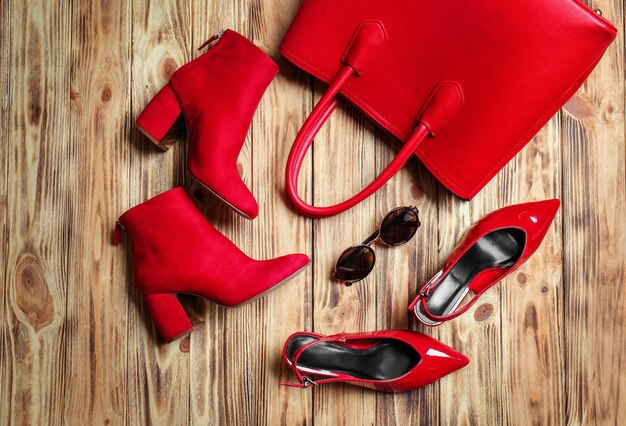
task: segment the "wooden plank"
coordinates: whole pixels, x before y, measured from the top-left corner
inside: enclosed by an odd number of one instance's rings
[[[624,351],[626,344],[626,305],[624,297],[626,246],[624,147],[625,128],[624,121],[624,7],[622,2],[599,0],[594,2],[594,6],[602,10],[603,15],[619,27],[618,37],[583,87],[566,106],[563,122],[563,199],[565,324],[565,394],[567,422],[571,424],[620,424],[626,422],[626,404],[623,396],[626,391],[623,369],[626,362]]]
[[[437,327],[438,334],[431,335],[469,358],[471,363],[463,369],[446,377],[439,382],[440,390],[440,417],[442,424],[502,424],[502,385],[498,375],[502,369],[500,299],[501,286],[496,286],[482,296],[479,303],[468,312],[460,317]],[[497,181],[493,181],[470,203],[459,199],[440,186],[439,205],[439,259],[438,270],[469,227],[483,216],[499,207],[497,200],[499,189]],[[488,314],[480,315],[476,314],[479,308]]]
[[[359,332],[376,330],[376,283],[375,274],[349,287],[335,281],[331,277],[336,260],[345,248],[362,242],[371,234],[376,225],[375,198],[371,197],[354,208],[338,216],[317,220],[314,224],[314,269],[313,312],[314,330],[325,335],[343,332]],[[337,109],[316,140],[309,156],[313,155],[313,197],[315,205],[321,206],[337,203],[352,195],[375,179],[375,134],[372,125],[365,126],[365,120],[360,112],[343,102],[341,107]],[[323,424],[372,424],[376,418],[376,393],[370,390],[342,384],[331,384],[314,389],[314,421]],[[318,99],[327,87],[316,81],[314,98]],[[305,178],[301,180],[301,192],[309,180]]]
[[[252,229],[253,246],[252,253],[253,257],[263,259],[290,253],[306,253],[313,259],[313,221],[295,212],[285,193],[285,168],[291,144],[312,105],[311,91],[308,78],[291,66],[278,52],[278,45],[300,2],[295,0],[259,3],[257,7],[250,2],[251,34],[254,42],[273,57],[284,71],[276,79],[263,99],[252,126],[253,149],[253,187],[260,204],[260,213],[258,221]],[[313,394],[307,390],[280,386],[281,381],[294,381],[295,377],[282,360],[282,351],[285,340],[295,331],[311,330],[313,325],[311,305],[312,299],[313,269],[310,265],[303,273],[259,302],[258,316],[252,324],[260,332],[252,353],[251,374],[262,387],[253,401],[257,423],[272,425],[280,422],[284,424],[313,424],[314,415],[312,408]],[[302,171],[303,177],[311,182],[312,171],[311,164],[305,164]],[[305,199],[311,200],[310,186],[303,193]]]
[[[563,335],[562,242],[561,217],[559,213],[538,251],[523,265],[499,284],[501,288],[502,344],[502,372],[499,376],[503,383],[502,407],[505,423],[532,424],[564,424],[563,380],[563,341],[555,336]],[[560,115],[556,115],[545,127],[498,177],[503,206],[555,198],[559,198],[561,192],[560,133]]]
[[[187,424],[189,419],[189,339],[185,338],[171,344],[164,344],[157,336],[151,319],[143,306],[143,302],[134,289],[129,278],[128,335],[127,424],[161,423],[166,424]],[[167,82],[176,68],[189,61],[191,17],[189,2],[171,0],[159,2],[132,2],[132,115],[130,119],[134,120],[154,94]],[[132,158],[130,163],[129,202],[119,213],[183,183],[185,143],[177,143],[166,153],[162,153],[133,126],[131,134]],[[126,264],[130,278],[131,258],[128,254]],[[181,135],[174,135],[172,142],[182,139]]]
[[[4,2],[4,7],[9,7],[10,57],[10,76],[9,91],[2,94],[9,122],[5,141],[8,145],[7,174],[7,213],[6,278],[4,289],[6,299],[2,401],[2,418],[12,424],[60,424],[62,419],[64,379],[62,372],[66,367],[64,361],[65,307],[68,253],[68,196],[71,186],[67,167],[69,130],[68,125],[69,80],[68,67],[70,40],[68,31],[58,31],[69,27],[70,15],[62,2]]]
[[[203,424],[219,422],[232,423],[236,421],[247,423],[253,422],[256,417],[251,401],[259,390],[253,383],[254,378],[251,374],[249,365],[258,356],[251,351],[256,335],[255,327],[246,326],[258,318],[257,304],[250,304],[235,308],[225,308],[209,302],[195,300],[197,315],[204,323],[204,327],[191,335],[191,372],[190,383],[192,395],[190,413],[191,423]],[[193,57],[200,55],[207,51],[196,52],[196,48],[211,36],[223,29],[230,28],[250,38],[250,23],[245,1],[231,0],[226,2],[200,1],[195,3],[193,11]],[[209,221],[246,253],[250,254],[253,243],[250,238],[252,222],[240,216],[218,199],[202,190],[192,182],[192,193],[196,194],[198,203]],[[249,133],[238,159],[238,167],[246,184],[254,191],[252,183],[252,141]]]
[[[308,276],[304,275],[253,304],[232,309],[210,306],[205,307],[209,314],[204,333],[192,335],[192,350],[199,350],[202,355],[192,358],[192,370],[204,373],[192,376],[192,395],[197,392],[198,398],[192,399],[191,422],[205,423],[216,420],[231,421],[235,419],[249,423],[273,423],[273,419],[284,418],[283,407],[288,407],[292,415],[305,416],[308,410],[304,406],[310,399],[310,395],[280,388],[278,368],[283,339],[292,331],[293,322],[279,320],[285,305],[281,300],[296,289],[296,298],[302,300],[309,297],[304,285]],[[293,226],[287,225],[289,210],[274,186],[258,185],[254,183],[274,181],[282,175],[283,161],[273,161],[274,151],[266,142],[275,139],[273,120],[283,120],[292,105],[300,104],[300,110],[304,110],[300,96],[292,96],[293,102],[278,103],[275,98],[283,93],[275,93],[273,84],[258,110],[245,146],[239,158],[240,169],[244,171],[244,179],[250,186],[260,205],[260,216],[254,223],[237,217],[220,203],[206,209],[210,218],[217,220],[228,237],[255,258],[267,258],[296,251],[308,251],[311,238],[306,236],[306,220],[298,218]],[[241,11],[247,7],[244,1],[230,3],[199,5],[194,17],[200,19],[198,44],[202,42],[199,37],[208,38],[205,27],[216,33],[221,28],[232,27],[268,51],[268,45],[274,46],[273,56],[276,57],[280,26],[267,27],[267,20],[291,19],[284,14],[284,4],[279,11],[272,3],[247,14]],[[304,302],[292,304],[288,317],[304,317],[301,311]],[[303,236],[294,241],[289,238],[294,234]],[[289,137],[293,138],[296,129],[292,126]],[[239,18],[250,15],[250,21]],[[216,393],[225,397],[215,398]],[[252,164],[260,164],[256,170]],[[268,109],[272,103],[277,107]],[[285,404],[276,404],[281,399]],[[202,11],[209,11],[205,17]]]
[[[376,301],[377,307],[377,329],[402,329],[415,328],[414,315],[406,310],[419,288],[418,283],[426,282],[436,270],[438,261],[436,251],[438,230],[437,193],[438,184],[429,172],[414,158],[386,185],[376,195],[376,219],[379,224],[386,214],[396,207],[415,205],[419,210],[419,215],[422,225],[412,240],[401,247],[387,247],[379,243],[375,247],[377,257],[375,270],[377,291]],[[382,425],[405,424],[438,424],[439,383],[436,383],[417,391],[397,394],[378,393],[377,398],[377,416],[375,424]],[[396,154],[400,144],[382,131],[378,131],[376,150],[376,170],[383,170]]]
[[[75,183],[70,198],[70,242],[69,258],[82,261],[70,261],[67,297],[66,365],[73,366],[65,371],[64,417],[77,424],[100,423],[125,423],[126,411],[127,314],[129,286],[125,250],[111,245],[112,228],[122,209],[129,206],[128,196],[130,157],[134,153],[127,136],[131,132],[130,95],[130,47],[131,43],[130,2],[114,2],[110,4],[95,2],[72,3],[71,103],[71,154],[69,166]]]
[[[8,164],[9,144],[5,143],[0,148],[0,167],[3,171],[0,175],[0,220],[2,224],[0,228],[0,278],[3,284],[0,293],[0,424],[8,424],[9,420],[10,410],[2,408],[8,407],[9,402],[5,395],[10,395],[10,381],[6,380],[4,372],[10,363],[6,349],[8,349],[8,330],[6,326],[5,309],[6,300],[5,295],[7,265],[6,263],[8,246],[8,193],[9,171]],[[0,132],[4,135],[9,135],[10,111],[10,82],[11,60],[10,51],[11,45],[8,41],[11,37],[11,29],[9,7],[8,2],[0,2]]]

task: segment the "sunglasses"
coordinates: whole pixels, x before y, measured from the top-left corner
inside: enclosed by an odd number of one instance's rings
[[[418,217],[419,212],[417,208],[412,207],[398,207],[387,214],[377,230],[361,244],[349,248],[344,251],[336,262],[335,269],[333,274],[335,279],[345,283],[349,286],[353,283],[361,280],[368,276],[373,269],[375,262],[375,253],[371,246],[374,243],[379,240],[389,246],[398,246],[407,243],[415,234],[421,224]]]

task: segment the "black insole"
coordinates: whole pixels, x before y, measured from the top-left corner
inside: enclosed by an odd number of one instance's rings
[[[349,348],[337,343],[323,342],[305,349],[297,361],[297,366],[317,370],[323,370],[348,374],[355,377],[368,380],[391,380],[402,376],[409,372],[420,362],[421,358],[417,351],[404,342],[392,339],[382,339],[375,346],[365,349],[359,349]],[[298,348],[316,339],[314,336],[299,335],[289,340],[286,352],[290,361]]]
[[[525,244],[525,233],[519,229],[509,228],[491,232],[478,240],[459,260],[450,272],[430,294],[426,304],[429,312],[435,315],[440,316],[449,314],[466,294],[465,291],[472,281],[481,271],[492,268],[505,268],[513,266],[521,255]]]

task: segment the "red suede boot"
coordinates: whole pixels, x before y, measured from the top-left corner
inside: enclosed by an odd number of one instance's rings
[[[128,233],[133,253],[135,286],[141,294],[160,334],[167,342],[192,332],[192,325],[175,294],[186,293],[197,295],[226,306],[237,305],[258,297],[297,274],[309,263],[309,257],[303,254],[295,254],[264,261],[252,260],[212,226],[198,210],[183,187],[177,187],[129,210],[120,217],[120,224]],[[120,236],[118,227],[116,234],[116,243]]]
[[[188,170],[191,176],[246,218],[255,218],[258,214],[258,204],[240,177],[237,166],[237,160],[255,112],[264,93],[278,71],[278,66],[264,52],[243,36],[230,29],[208,40],[201,48],[215,40],[219,40],[208,52],[178,69],[172,76],[169,82],[152,100],[137,119],[138,128],[162,149],[168,149],[160,142],[182,112],[187,124],[189,137]]]

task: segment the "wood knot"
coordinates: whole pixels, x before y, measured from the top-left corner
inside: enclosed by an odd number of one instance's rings
[[[29,111],[30,120],[31,124],[36,125],[38,125],[40,121],[41,115],[41,106],[38,101],[34,100],[30,102],[28,107]]]
[[[528,284],[529,279],[527,275],[525,273],[521,272],[519,272],[516,277],[520,287],[526,287]]]
[[[106,84],[103,89],[101,93],[101,101],[104,103],[106,103],[110,101],[112,96],[112,91],[109,85],[107,84]]]
[[[240,162],[238,162],[237,165],[237,169],[240,176],[243,176],[244,174],[244,167],[242,163]]]
[[[26,255],[18,264],[16,277],[15,294],[16,304],[28,320],[30,324],[35,330],[39,330],[51,323],[54,317],[54,304],[45,280],[45,275],[39,261],[32,255]]]
[[[183,353],[189,353],[190,349],[190,338],[190,334],[180,339],[179,348],[180,352]]]
[[[82,109],[82,103],[81,96],[79,92],[73,89],[70,89],[70,94],[69,92],[70,100],[70,104],[71,108],[76,110],[80,112]]]
[[[164,59],[160,67],[160,75],[163,80],[169,80],[176,70],[177,70],[178,66],[176,62],[173,58],[169,57],[165,59]]]
[[[475,320],[479,322],[485,321],[490,318],[493,313],[494,309],[493,305],[489,303],[484,303],[477,307],[476,312],[475,310],[474,316]]]
[[[413,201],[419,201],[422,197],[423,196],[423,192],[421,188],[417,185],[416,184],[412,184],[410,188],[410,195]]]
[[[586,99],[581,93],[576,93],[563,107],[565,111],[566,111],[577,120],[581,120],[586,119],[593,116],[594,114],[590,101]]]
[[[548,288],[547,286],[543,286],[541,289],[541,292],[545,294],[546,293],[548,292]]]
[[[323,316],[323,320],[326,326],[334,328],[343,325],[345,321],[347,321],[354,316],[354,311],[353,304],[351,300],[347,300],[340,303],[335,307],[326,312]]]
[[[616,120],[619,120],[622,115],[622,109],[616,108],[614,102],[609,99],[602,103],[606,103],[606,106],[603,106],[603,110],[602,119],[605,124],[610,125],[616,122]]]

